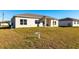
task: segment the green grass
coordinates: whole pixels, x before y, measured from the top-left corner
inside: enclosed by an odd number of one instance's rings
[[[28,48],[26,49],[32,48],[32,49],[36,48],[43,49],[41,48],[45,49],[48,48],[52,48],[57,49],[55,48],[61,49],[65,49],[63,48],[67,49],[74,48],[79,48],[79,28],[75,27],[76,28],[72,27],[63,27],[65,28],[61,27],[63,28],[59,27],[57,28],[53,28],[47,27],[49,28],[29,28],[15,29],[0,29],[0,48],[17,48],[15,49],[20,48]],[[38,38],[35,34],[35,32],[40,32],[41,36],[41,37],[39,40]]]

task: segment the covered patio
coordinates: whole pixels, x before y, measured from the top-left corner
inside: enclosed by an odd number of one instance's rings
[[[44,16],[43,17],[39,19],[38,27],[41,22],[43,25],[43,27],[50,27],[51,25],[51,18],[46,18],[48,17]]]

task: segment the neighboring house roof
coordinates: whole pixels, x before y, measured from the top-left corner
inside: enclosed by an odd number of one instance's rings
[[[43,15],[33,14],[19,14],[13,17],[23,17],[27,18],[25,17],[30,18],[39,18],[39,19],[45,16],[47,18],[53,19],[57,20],[55,18]]]
[[[74,21],[79,19],[69,18],[62,18],[64,19],[59,19],[59,21]]]
[[[9,23],[11,21],[0,21],[0,23]]]

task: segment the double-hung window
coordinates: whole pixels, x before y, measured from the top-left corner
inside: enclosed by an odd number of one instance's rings
[[[23,25],[23,19],[20,19],[20,25]]]
[[[35,24],[39,24],[41,22],[39,20],[35,20]]]
[[[27,20],[24,20],[24,25],[27,25]]]
[[[77,21],[77,24],[79,24],[79,21]]]
[[[74,21],[74,24],[76,24],[76,21]]]

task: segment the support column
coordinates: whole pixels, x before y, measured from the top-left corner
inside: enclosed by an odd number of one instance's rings
[[[52,27],[52,23],[53,23],[51,19],[50,23],[50,27]]]
[[[45,23],[44,25],[46,28],[47,24],[47,19],[45,17]]]

